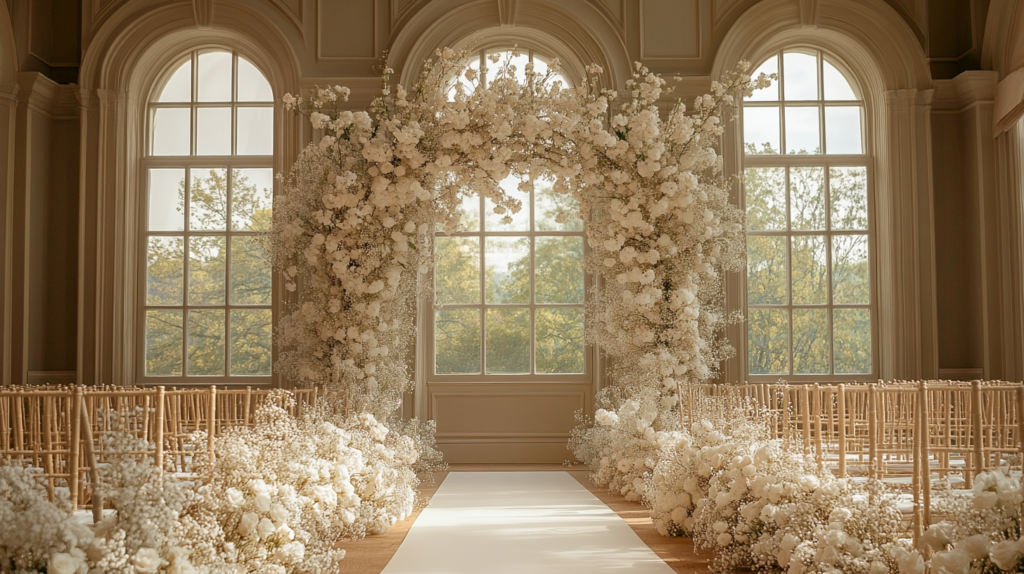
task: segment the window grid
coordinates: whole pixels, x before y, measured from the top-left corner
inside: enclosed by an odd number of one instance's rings
[[[479,274],[480,304],[443,304],[443,310],[464,309],[478,309],[481,329],[480,348],[479,373],[436,373],[436,348],[432,354],[435,364],[430,371],[434,377],[517,377],[530,376],[555,377],[581,377],[588,371],[585,358],[584,373],[538,373],[536,357],[536,309],[546,309],[573,308],[583,310],[584,303],[537,303],[536,246],[537,240],[549,237],[579,237],[586,250],[586,243],[583,231],[536,231],[535,205],[532,191],[528,198],[523,199],[530,213],[529,231],[508,231],[486,230],[486,205],[484,197],[478,197],[476,202],[480,215],[477,230],[464,230],[446,234],[442,232],[435,233],[435,237],[469,237],[478,239],[480,243]],[[531,279],[529,303],[488,303],[486,294],[487,280],[487,254],[486,243],[488,239],[501,237],[525,238],[529,240],[530,273]],[[530,372],[521,374],[487,373],[487,310],[515,309],[529,309],[530,323]]]
[[[263,108],[273,113],[272,97],[258,101],[239,101],[239,55],[231,52],[230,99],[215,101],[199,101],[199,59],[202,54],[224,51],[195,51],[183,62],[172,68],[165,78],[164,90],[175,72],[185,65],[191,65],[189,102],[158,102],[159,90],[150,100],[147,113],[147,154],[142,161],[145,193],[142,208],[143,227],[141,257],[139,336],[140,346],[138,376],[144,383],[169,385],[210,384],[269,384],[272,370],[268,367],[258,374],[233,374],[232,320],[243,321],[245,312],[261,312],[273,319],[272,292],[269,265],[265,279],[270,293],[266,300],[253,304],[234,299],[235,277],[235,248],[243,249],[245,244],[238,241],[259,238],[265,231],[235,221],[245,216],[236,213],[236,175],[241,179],[252,173],[239,170],[259,170],[272,175],[262,191],[271,195],[256,198],[270,201],[273,193],[272,173],[273,155],[238,155],[239,108]],[[148,301],[150,240],[161,237],[181,239],[180,301],[177,305]],[[179,332],[181,348],[179,372],[172,374],[148,373],[148,319],[152,311],[180,312]],[[189,364],[190,322],[198,311],[222,312],[219,353],[222,357],[222,373],[211,375],[191,373]],[[221,303],[206,304],[192,301],[193,241],[204,238],[222,238],[223,276],[218,278]],[[179,230],[150,230],[151,202],[155,191],[151,175],[160,170],[178,170],[182,173],[181,226]],[[205,229],[193,223],[193,195],[196,179],[208,176],[214,169],[224,176],[223,228]],[[155,155],[156,135],[155,120],[157,109],[190,109],[189,155]],[[198,110],[205,108],[229,108],[231,112],[230,131],[230,155],[198,155]],[[262,76],[268,95],[270,87]]]
[[[746,149],[747,139],[744,133],[744,168],[782,168],[784,173],[783,188],[785,195],[785,229],[748,230],[748,237],[784,237],[785,251],[785,300],[783,304],[747,303],[749,321],[753,310],[778,310],[784,312],[788,321],[786,368],[780,372],[754,373],[749,326],[747,334],[747,375],[753,379],[783,376],[801,378],[873,376],[877,369],[876,337],[874,333],[875,312],[873,239],[870,158],[863,150],[866,143],[864,124],[864,103],[854,91],[855,99],[827,100],[825,94],[825,54],[815,50],[818,100],[790,100],[786,98],[785,51],[773,55],[778,67],[777,98],[769,100],[744,100],[743,108],[779,108],[779,149],[773,154],[751,153]],[[863,303],[836,303],[834,253],[835,237],[862,237],[867,243],[868,300]],[[861,373],[836,372],[835,310],[866,310],[870,320],[869,372]],[[794,238],[821,237],[824,241],[825,303],[794,303]],[[866,226],[862,229],[833,229],[832,169],[845,168],[859,168],[864,171],[865,211]],[[795,349],[795,310],[824,310],[828,341],[827,350],[827,373],[797,372]],[[822,170],[823,225],[811,230],[794,229],[792,173],[797,168],[818,168]],[[846,107],[858,107],[860,119],[860,154],[828,154],[827,140],[826,109],[837,104]],[[800,107],[815,107],[818,113],[818,134],[820,149],[814,154],[792,153],[787,144],[786,110]]]

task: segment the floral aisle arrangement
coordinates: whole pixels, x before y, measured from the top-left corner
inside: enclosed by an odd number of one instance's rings
[[[1019,476],[1011,476],[1007,466],[980,473],[975,479],[972,497],[946,495],[940,498],[936,510],[949,518],[931,526],[920,539],[920,546],[932,555],[927,562],[928,570],[934,574],[966,574],[1012,572],[1024,572],[1024,537],[1021,528],[1021,510],[1024,503],[1024,490]],[[925,561],[919,552],[913,551],[901,556],[905,565],[901,566],[900,574],[924,574]]]
[[[695,544],[715,551],[714,571],[721,573],[746,568],[763,572],[884,574],[902,572],[900,559],[911,550],[909,541],[904,539],[897,494],[875,481],[859,482],[836,478],[809,457],[776,440],[769,440],[765,427],[748,408],[707,397],[695,409],[697,419],[688,430],[671,434],[675,439],[663,441],[655,468],[644,477],[643,492],[656,526],[663,535],[693,536]]]
[[[129,574],[250,573],[283,574],[334,573],[345,552],[334,547],[340,538],[356,539],[383,532],[412,512],[416,503],[419,470],[428,472],[437,468],[439,456],[431,447],[423,450],[413,437],[430,431],[407,425],[407,434],[394,433],[368,413],[343,418],[326,405],[299,419],[286,411],[294,399],[285,391],[274,391],[257,412],[254,427],[230,429],[215,439],[212,460],[199,448],[192,460],[192,474],[186,480],[153,465],[153,446],[127,432],[113,432],[101,437],[105,459],[95,493],[108,504],[103,520],[91,528],[71,516],[66,494],[53,503],[30,469],[0,465],[0,561],[0,571],[82,574],[118,573]],[[201,431],[192,436],[192,445],[206,445],[206,438]],[[124,423],[112,428],[133,428]],[[138,415],[112,415],[124,419]]]

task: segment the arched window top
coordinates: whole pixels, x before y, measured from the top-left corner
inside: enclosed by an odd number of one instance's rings
[[[251,62],[237,53],[220,50],[193,51],[185,61],[171,68],[162,84],[158,84],[149,104],[151,128],[149,156],[271,156],[273,148],[273,91],[264,74]]]
[[[539,78],[545,76],[548,72],[552,63],[555,59],[528,49],[501,48],[482,49],[464,63],[466,68],[478,71],[484,69],[487,73],[477,77],[486,85],[493,80],[506,61],[514,68],[515,76],[519,82],[525,83],[527,68],[532,65]],[[562,86],[571,88],[574,84],[560,71],[549,81],[554,82],[561,82]],[[463,74],[459,79],[465,91],[471,91],[475,87],[474,82],[470,82]]]
[[[209,51],[190,54],[189,58],[174,70],[155,94],[154,101],[164,103],[207,102],[273,102],[273,93],[271,87],[264,74],[252,63],[242,56],[225,51]]]
[[[859,155],[864,153],[863,123],[864,119],[864,103],[857,86],[843,70],[843,66],[819,50],[800,48],[785,50],[770,57],[759,66],[754,74],[776,74],[779,78],[768,87],[755,92],[744,101],[745,127],[745,150],[748,155],[802,154]]]

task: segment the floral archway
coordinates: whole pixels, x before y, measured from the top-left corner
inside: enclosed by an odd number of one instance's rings
[[[742,212],[728,202],[730,184],[714,146],[722,131],[723,111],[758,85],[745,75],[746,65],[713,83],[711,93],[687,105],[678,101],[663,119],[656,104],[671,91],[665,80],[637,65],[620,106],[618,92],[598,89],[601,68],[592,65],[576,89],[556,81],[557,65],[542,76],[528,63],[518,82],[512,61],[492,56],[493,79],[486,83],[464,64],[465,54],[446,49],[426,64],[415,87],[392,86],[390,69],[385,69],[383,90],[369,112],[345,112],[346,87],[322,88],[303,100],[289,97],[286,104],[306,115],[323,138],[302,153],[276,202],[270,252],[289,289],[302,292],[276,334],[282,353],[277,367],[292,381],[326,386],[350,410],[391,417],[411,383],[404,360],[413,338],[416,297],[424,287],[417,277],[431,269],[435,226],[454,231],[462,196],[480,194],[493,201],[495,213],[508,217],[522,209],[521,202],[498,185],[511,174],[528,183],[541,174],[554,180],[554,192],[570,195],[578,202],[589,245],[585,268],[602,278],[592,291],[586,312],[586,338],[612,358],[614,377],[621,388],[652,388],[662,399],[661,415],[677,412],[683,384],[709,378],[732,349],[718,334],[728,320],[722,305],[722,273],[741,269],[744,259]]]

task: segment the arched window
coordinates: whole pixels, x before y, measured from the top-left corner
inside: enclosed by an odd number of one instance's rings
[[[146,190],[142,221],[142,254],[139,325],[141,356],[138,375],[141,381],[165,384],[196,383],[266,383],[271,375],[273,311],[270,266],[257,241],[270,226],[273,190],[273,92],[263,73],[247,59],[229,51],[196,51],[170,69],[148,101],[147,132],[143,169]]]
[[[432,365],[427,376],[432,380],[531,378],[581,379],[590,372],[583,337],[583,311],[585,292],[583,221],[578,218],[578,207],[572,198],[552,191],[552,182],[539,176],[522,181],[513,176],[501,182],[501,188],[521,199],[524,208],[516,214],[496,214],[491,200],[476,195],[463,201],[459,229],[449,235],[439,231],[435,240],[436,261],[434,270],[435,308],[432,317]],[[525,65],[532,60],[537,73],[546,74],[547,63],[527,50],[513,58],[510,51],[482,52],[470,67],[488,68],[487,79],[499,65],[485,58],[491,54],[503,61],[509,57],[523,81]]]
[[[865,148],[865,106],[856,86],[835,60],[817,50],[791,49],[772,56],[755,73],[776,73],[780,79],[768,88],[757,91],[743,102],[744,164],[744,195],[747,217],[747,373],[754,379],[759,375],[820,378],[876,374],[874,311],[870,163]]]

